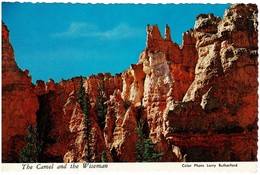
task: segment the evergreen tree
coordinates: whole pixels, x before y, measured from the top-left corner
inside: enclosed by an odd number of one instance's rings
[[[98,95],[96,99],[96,105],[95,110],[98,117],[98,121],[99,127],[100,127],[102,131],[103,130],[105,126],[105,122],[107,111],[107,105],[105,103],[107,100],[105,96],[104,89],[104,82],[103,82],[98,85]]]
[[[160,157],[164,154],[160,152],[161,153],[156,152],[154,149],[154,145],[151,140],[152,139],[148,138],[146,140],[145,138],[144,146],[144,150],[143,155],[145,163],[146,162],[155,162],[159,161]]]
[[[81,75],[80,80],[80,86],[77,93],[78,103],[79,103],[82,110],[84,114],[85,114],[89,115],[90,103],[88,94],[85,93],[85,87],[83,85],[83,78]]]
[[[37,129],[38,128],[35,128],[31,125],[29,125],[27,135],[25,139],[26,141],[26,146],[21,150],[20,157],[19,161],[22,163],[34,163],[38,162],[40,151],[41,153],[41,145],[42,145],[40,141],[39,140]]]
[[[143,124],[142,119],[139,123],[138,121],[137,135],[138,133],[138,141],[136,145],[137,161],[139,162],[143,162],[144,158],[144,157],[143,153],[144,149],[145,136],[143,131],[144,127],[144,122]]]
[[[105,150],[103,150],[102,153],[101,162],[108,162],[107,155]]]
[[[80,86],[77,93],[78,103],[79,103],[82,110],[85,115],[84,120],[84,124],[85,128],[84,132],[86,140],[86,148],[85,152],[87,153],[85,157],[85,160],[89,162],[92,162],[92,154],[91,137],[91,122],[89,118],[90,114],[90,107],[91,109],[90,101],[89,97],[87,93],[85,93],[85,89],[83,85],[83,79],[81,75],[80,80]]]
[[[87,154],[85,159],[89,162],[92,162],[92,153],[93,149],[92,151],[91,138],[91,123],[90,121],[88,112],[86,112],[87,111],[88,111],[90,110],[86,108],[85,112],[84,114],[85,114],[84,121],[85,128],[84,131],[85,136],[86,140],[86,149],[85,151]]]
[[[152,142],[150,138],[145,135],[144,127],[144,123],[141,119],[139,123],[138,121],[138,126],[137,130],[138,136],[138,141],[136,145],[137,161],[140,162],[154,162],[159,161],[160,157],[164,154],[163,153],[159,153],[154,150],[154,145]]]

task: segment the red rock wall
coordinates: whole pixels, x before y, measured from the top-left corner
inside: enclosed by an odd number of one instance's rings
[[[27,127],[31,124],[35,125],[36,121],[36,112],[38,109],[39,103],[36,95],[34,92],[34,87],[31,81],[31,77],[27,74],[29,73],[27,70],[23,71],[18,67],[15,61],[14,56],[14,51],[9,41],[9,32],[6,26],[2,22],[2,161],[7,162],[14,159],[14,155],[10,154],[11,151],[17,152],[24,143],[24,137],[27,132]]]
[[[46,83],[39,81],[37,82],[35,90],[39,97],[46,96],[47,100],[45,106],[49,104],[51,110],[47,117],[51,118],[48,125],[50,130],[45,137],[53,139],[53,142],[45,145],[44,149],[44,154],[47,160],[51,160],[69,162],[80,162],[84,161],[86,139],[85,141],[84,130],[85,128],[83,120],[85,115],[83,113],[77,101],[77,93],[80,83],[80,77],[76,77],[69,80],[64,80],[59,83],[55,83],[51,80]],[[91,142],[93,143],[95,148],[93,158],[96,161],[101,161],[102,151],[106,150],[108,159],[112,161],[110,154],[105,145],[105,141],[103,139],[102,133],[97,123],[97,117],[95,111],[95,101],[98,95],[98,84],[104,82],[106,96],[110,96],[112,92],[112,89],[121,89],[122,83],[121,77],[108,74],[100,74],[97,76],[91,76],[88,78],[83,80],[86,91],[89,95],[92,108],[91,111],[91,115],[90,119],[92,124],[92,129],[91,130],[93,137]],[[37,117],[46,117],[46,115],[38,115]]]

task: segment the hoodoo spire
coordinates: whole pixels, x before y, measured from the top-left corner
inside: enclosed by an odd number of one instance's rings
[[[171,41],[171,37],[170,28],[168,25],[169,24],[166,24],[165,29],[165,40],[167,40]]]

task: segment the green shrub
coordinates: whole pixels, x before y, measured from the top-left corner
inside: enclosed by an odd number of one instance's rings
[[[103,150],[102,153],[101,162],[108,162],[107,155],[105,150]]]

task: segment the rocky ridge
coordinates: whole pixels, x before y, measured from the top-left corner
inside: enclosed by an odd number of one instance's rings
[[[172,41],[170,29],[167,24],[165,28],[165,37],[162,37],[157,25],[147,26],[147,34],[146,47],[140,55],[138,63],[131,65],[129,69],[117,75],[103,74],[93,75],[84,79],[84,86],[90,97],[91,108],[90,112],[91,130],[91,142],[95,148],[92,159],[96,161],[101,161],[102,152],[105,151],[109,161],[119,161],[136,162],[136,155],[135,146],[138,140],[137,129],[138,122],[142,119],[147,126],[147,133],[154,144],[157,151],[165,153],[160,161],[183,161],[185,156],[185,161],[257,161],[257,125],[258,117],[257,104],[258,96],[257,92],[258,86],[257,78],[258,74],[258,35],[257,6],[253,4],[235,4],[226,10],[222,20],[212,14],[198,15],[193,29],[183,33],[183,42],[180,47]],[[9,41],[9,32],[6,26],[2,23],[2,88],[3,92],[2,101],[3,162],[10,162],[15,161],[10,153],[18,152],[24,144],[23,139],[28,125],[37,123],[38,128],[43,132],[44,162],[83,162],[86,148],[86,140],[84,136],[84,115],[77,101],[77,93],[80,83],[80,78],[78,77],[56,83],[52,79],[48,82],[39,81],[33,86],[28,70],[21,71],[14,60],[14,52]],[[98,85],[103,82],[105,95],[108,100],[106,103],[108,107],[106,117],[104,130],[98,126],[98,118],[95,112],[95,102],[98,95]]]
[[[39,104],[36,94],[34,92],[34,87],[31,82],[31,78],[28,70],[22,71],[17,65],[14,59],[14,51],[9,41],[9,32],[6,26],[2,23],[2,152],[3,160],[13,160],[12,155],[11,147],[14,152],[18,152],[19,148],[23,146],[24,135],[26,134],[26,129],[29,124],[36,124],[36,111],[38,110]]]

